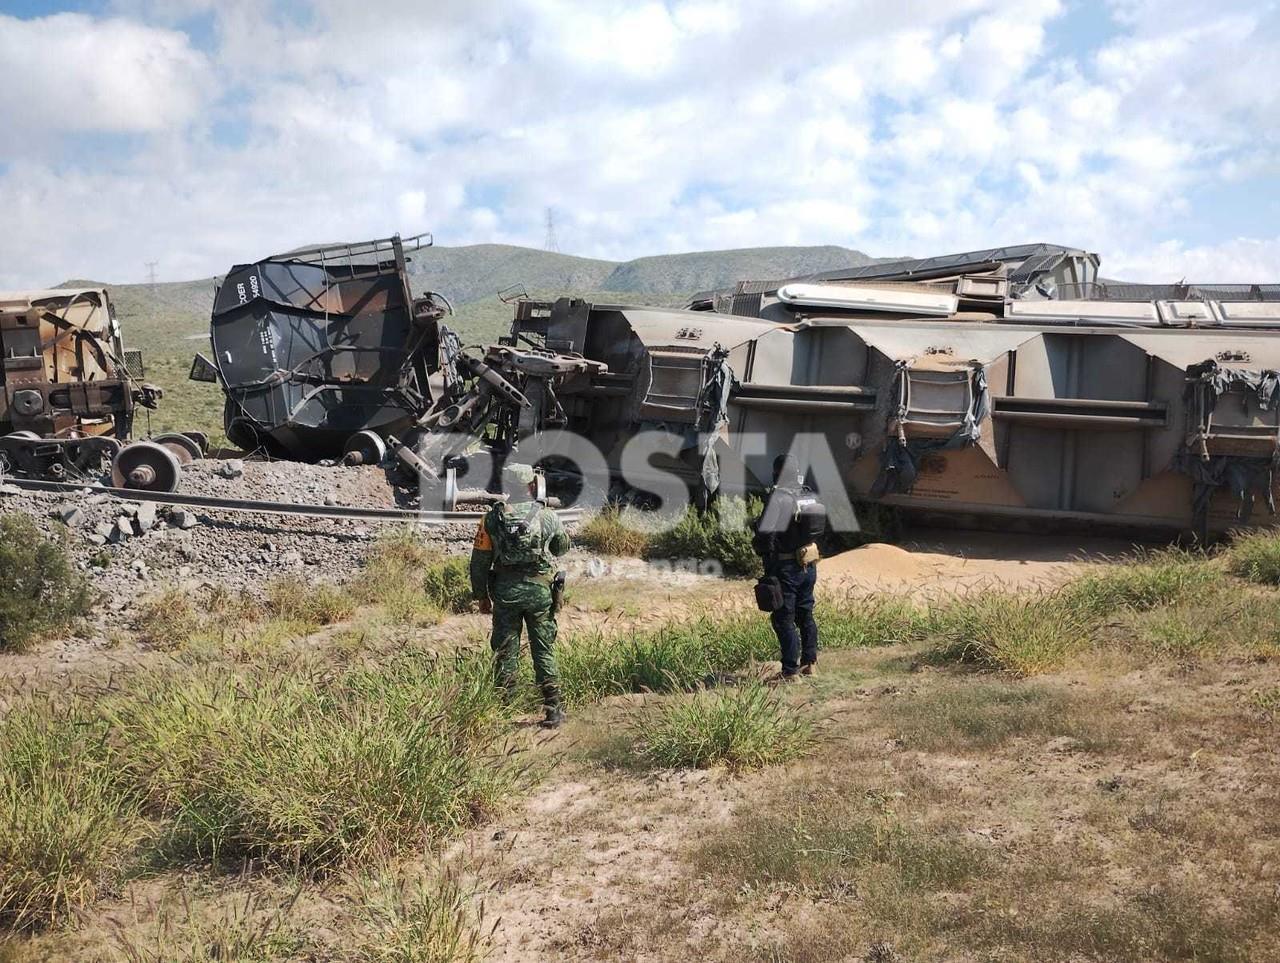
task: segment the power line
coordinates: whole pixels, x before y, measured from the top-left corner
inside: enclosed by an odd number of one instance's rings
[[[159,262],[157,261],[152,261],[150,262],[144,262],[144,264],[148,270],[148,283],[150,288],[154,290],[156,283],[156,267]]]
[[[548,206],[545,211],[545,218],[546,230],[544,244],[544,249],[549,252],[558,253],[559,247],[556,234],[554,210],[552,207]]]

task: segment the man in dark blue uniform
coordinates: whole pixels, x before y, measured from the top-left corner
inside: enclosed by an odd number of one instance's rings
[[[763,562],[766,578],[776,578],[781,590],[781,605],[771,613],[771,624],[779,640],[781,656],[781,681],[788,681],[799,675],[814,675],[818,653],[818,629],[814,616],[814,594],[819,554],[817,543],[826,527],[826,511],[814,493],[804,486],[796,460],[788,455],[776,458],[774,464],[774,487],[758,525],[753,545]]]

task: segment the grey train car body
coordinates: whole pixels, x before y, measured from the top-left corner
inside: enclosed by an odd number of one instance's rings
[[[1269,521],[1280,425],[1280,285],[1132,285],[1098,280],[1098,256],[1052,245],[1029,245],[940,258],[884,264],[786,281],[741,283],[733,289],[696,296],[687,311],[566,300],[518,304],[511,338],[606,364],[608,372],[565,384],[559,391],[570,429],[594,440],[616,466],[621,446],[638,430],[656,427],[709,435],[723,491],[764,489],[775,453],[788,450],[797,435],[822,435],[851,497],[960,521],[1047,526],[1216,531]],[[718,414],[708,410],[708,377],[718,356],[732,372],[726,405]],[[691,444],[678,464],[694,483],[706,455]]]

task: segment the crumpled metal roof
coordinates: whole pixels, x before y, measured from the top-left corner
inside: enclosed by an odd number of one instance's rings
[[[738,295],[761,295],[773,292],[786,283],[809,281],[919,280],[994,270],[1002,265],[1006,265],[1010,282],[1014,284],[1027,284],[1065,259],[1072,258],[1092,259],[1096,266],[1097,256],[1081,249],[1046,243],[1008,246],[915,259],[903,259],[821,272],[790,278],[774,280],[744,280],[734,287],[700,292],[690,299],[690,303],[708,302],[715,304],[722,299]]]

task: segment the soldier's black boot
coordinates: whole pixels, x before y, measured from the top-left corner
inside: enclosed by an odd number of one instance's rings
[[[539,725],[543,728],[550,729],[559,728],[562,722],[564,717],[562,709],[559,705],[549,705],[544,707],[545,717]]]
[[[540,723],[541,727],[551,729],[558,728],[562,723],[564,716],[560,701],[558,688],[552,684],[543,688],[544,720]]]

